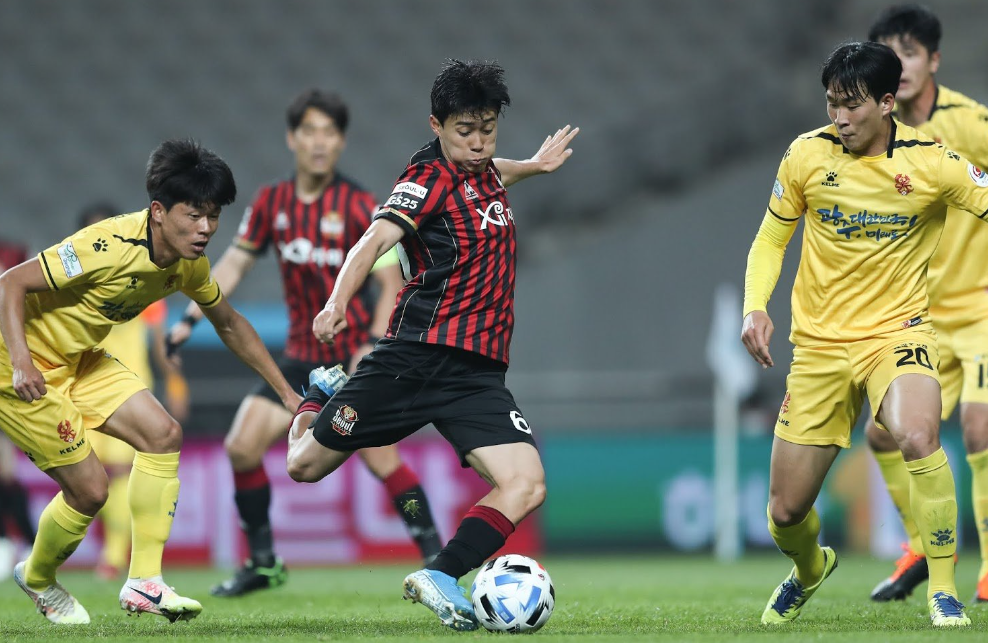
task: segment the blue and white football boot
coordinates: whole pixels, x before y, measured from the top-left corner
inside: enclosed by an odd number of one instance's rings
[[[404,580],[404,598],[424,605],[434,612],[446,626],[459,631],[472,631],[479,627],[472,603],[466,596],[466,590],[459,586],[454,578],[437,570],[422,569],[407,576]]]

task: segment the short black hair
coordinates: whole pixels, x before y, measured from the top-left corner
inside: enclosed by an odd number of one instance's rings
[[[311,88],[304,91],[295,98],[288,107],[286,114],[286,120],[289,131],[295,131],[300,125],[308,108],[314,108],[331,117],[340,133],[346,133],[349,117],[347,105],[337,93],[315,88]]]
[[[889,6],[876,17],[869,30],[868,39],[872,41],[879,41],[897,37],[901,38],[908,36],[922,44],[930,54],[938,51],[942,33],[942,29],[940,21],[930,9],[922,5],[914,4],[903,4]]]
[[[122,214],[114,203],[107,201],[97,201],[84,206],[80,211],[77,218],[77,227],[81,229],[99,221]]]
[[[838,94],[863,101],[869,97],[877,102],[886,94],[895,95],[899,84],[902,68],[899,58],[890,47],[876,42],[849,42],[841,45],[831,53],[822,68],[821,80],[824,88]]]
[[[173,139],[164,141],[152,153],[147,164],[146,187],[150,201],[158,201],[169,211],[176,203],[185,203],[196,208],[226,206],[236,199],[236,186],[231,169],[221,158],[192,139]]]
[[[431,92],[431,113],[442,125],[450,115],[467,114],[476,115],[492,109],[499,115],[503,113],[505,107],[510,106],[510,99],[504,79],[504,69],[496,62],[462,61],[448,58],[435,80]]]

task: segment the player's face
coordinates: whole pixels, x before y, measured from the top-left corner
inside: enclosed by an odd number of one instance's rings
[[[888,142],[887,138],[889,130],[885,117],[892,112],[895,100],[892,94],[887,94],[877,101],[870,97],[860,98],[839,94],[832,89],[826,91],[828,116],[837,129],[838,134],[844,146],[853,153],[865,156],[873,156],[881,153],[887,148]]]
[[[287,146],[294,152],[296,159],[296,169],[298,173],[316,176],[324,176],[333,172],[345,146],[345,138],[338,128],[333,118],[318,109],[310,107],[306,110],[298,127],[287,134]]]
[[[208,242],[218,228],[220,207],[199,208],[183,203],[177,203],[169,210],[165,210],[162,204],[156,201],[152,203],[151,213],[160,227],[160,241],[163,246],[164,255],[193,260],[203,255]]]
[[[475,173],[483,172],[494,155],[497,135],[497,114],[493,109],[479,114],[470,114],[450,115],[442,125],[435,117],[430,115],[430,127],[439,138],[443,153],[448,160],[464,171]]]
[[[934,75],[938,69],[940,61],[939,51],[931,54],[926,47],[910,36],[903,35],[880,41],[894,50],[902,64],[902,73],[895,99],[901,102],[908,103],[916,98],[929,84],[934,82]]]

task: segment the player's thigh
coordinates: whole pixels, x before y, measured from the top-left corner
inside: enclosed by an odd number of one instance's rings
[[[769,491],[769,513],[773,522],[780,526],[789,526],[800,523],[807,515],[817,498],[829,469],[840,451],[840,447],[836,444],[820,445],[794,444],[776,435],[774,439],[771,457]]]
[[[101,428],[102,432],[122,440],[140,450],[146,450],[146,441],[141,439],[146,427],[159,430],[162,423],[160,413],[167,414],[138,376],[119,361],[101,350],[93,350],[83,355],[78,368],[77,375],[69,389],[69,394],[73,402],[81,411],[87,429]],[[125,405],[129,408],[137,407],[146,410],[146,418],[119,412]],[[124,417],[130,418],[131,427],[120,422]],[[117,420],[109,422],[114,415]],[[168,416],[171,423],[175,422]]]
[[[860,412],[863,400],[860,384],[856,382],[848,347],[842,344],[823,344],[810,346],[795,346],[793,359],[787,381],[787,390],[779,411],[775,427],[775,435],[791,444],[820,446],[835,445],[846,448],[850,446],[850,434]]]
[[[85,429],[82,412],[74,405],[67,392],[71,379],[64,373],[45,371],[47,394],[40,399],[30,403],[21,400],[13,389],[8,369],[0,368],[0,428],[23,453],[43,471],[53,467],[73,465],[87,458],[91,451],[91,446]]]
[[[271,445],[286,436],[292,416],[281,404],[259,395],[249,395],[240,403],[230,430],[225,440],[225,447],[235,465],[239,464],[257,466]]]
[[[941,387],[941,419],[946,420],[950,417],[959,402],[963,401],[962,393],[968,385],[967,381],[973,369],[964,361],[974,359],[972,355],[963,356],[966,352],[965,348],[957,343],[964,340],[963,336],[955,329],[936,326],[937,342],[939,358],[938,370]],[[988,395],[984,399],[988,403]]]
[[[466,461],[481,477],[495,488],[504,489],[514,486],[535,487],[541,486],[544,494],[545,475],[539,452],[530,442],[515,442],[475,448],[469,451],[465,456]]]
[[[180,450],[182,443],[182,432],[179,424],[147,389],[143,389],[127,399],[110,415],[99,429],[102,432],[124,441],[139,452],[148,453],[173,453]]]
[[[861,355],[869,355],[860,363],[867,364],[866,389],[872,408],[877,410],[875,418],[877,424],[891,433],[907,461],[928,456],[939,447],[938,433],[941,411],[941,393],[937,366],[939,358],[936,336],[932,331],[912,331],[874,342]]]

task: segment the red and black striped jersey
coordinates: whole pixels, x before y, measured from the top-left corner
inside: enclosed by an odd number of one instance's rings
[[[347,252],[360,238],[369,226],[377,202],[372,194],[338,173],[335,178],[318,199],[309,204],[299,201],[296,195],[294,178],[261,187],[252,204],[245,212],[235,242],[238,247],[255,254],[262,254],[273,244],[277,256],[289,317],[289,329],[284,355],[301,361],[325,363],[339,362],[351,356],[357,348],[368,340],[368,329],[372,319],[371,307],[363,296],[354,297],[347,311],[348,328],[338,335],[333,345],[323,344],[314,337],[311,327],[313,319],[323,307],[333,289]]]
[[[390,322],[388,337],[452,346],[474,352],[504,363],[508,362],[510,341],[513,328],[516,251],[515,225],[505,189],[493,162],[481,173],[467,173],[444,159],[437,138],[416,153],[395,185],[391,195],[374,216],[399,224],[406,232],[401,242],[408,259],[409,280],[400,294]]]

